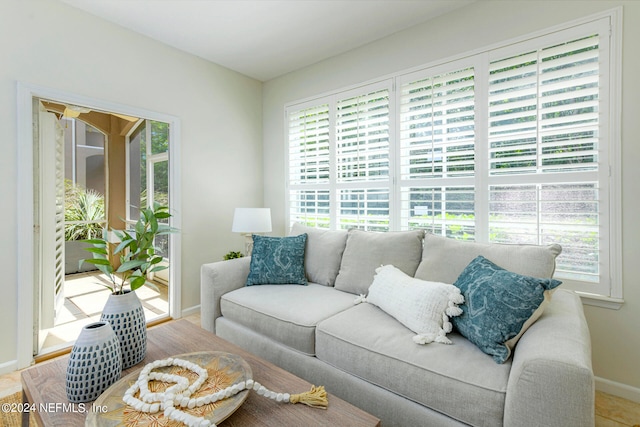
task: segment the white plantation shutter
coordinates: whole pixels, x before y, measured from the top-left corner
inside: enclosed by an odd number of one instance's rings
[[[613,129],[611,104],[617,102],[611,70],[617,67],[610,58],[613,15],[507,43],[500,47],[410,72],[400,73],[387,80],[358,87],[287,108],[289,128],[289,168],[288,193],[289,220],[332,229],[358,228],[377,231],[421,229],[452,238],[483,242],[537,244],[559,243],[564,248],[557,260],[555,275],[569,288],[603,296],[621,297],[620,266],[613,255],[621,250],[617,234],[619,201],[613,187],[619,178],[611,159],[617,161],[617,134]]]
[[[336,117],[336,148],[337,182],[358,182],[389,179],[389,91],[384,89],[378,91],[338,101]]]
[[[414,187],[408,186],[402,188],[401,198],[402,202],[401,217],[402,224],[406,224],[408,229],[425,229],[432,233],[465,240],[474,240],[475,234],[475,216],[474,211],[475,205],[474,201],[475,193],[473,186],[449,186],[427,187]]]
[[[336,182],[338,206],[336,216],[338,227],[343,229],[356,228],[366,230],[389,231],[389,217],[390,177],[389,159],[390,155],[389,88],[381,89],[339,99],[336,103]]]
[[[289,216],[291,222],[297,222],[313,227],[328,228],[330,215],[330,196],[329,192],[330,170],[330,143],[329,120],[329,104],[322,103],[308,108],[293,111],[288,113],[289,151],[288,155],[289,177]]]
[[[400,141],[401,225],[402,229],[424,228],[434,233],[464,239],[474,239],[474,192],[473,181],[463,177],[473,177],[475,165],[475,122],[474,69],[470,67],[455,71],[423,76],[414,79],[410,76],[406,78],[407,82],[401,85],[400,102]]]
[[[600,184],[602,143],[601,87],[606,86],[606,67],[602,67],[603,60],[607,61],[607,49],[601,48],[608,43],[608,28],[605,35],[595,32],[570,35],[561,40],[557,35],[539,41],[539,46],[516,55],[500,56],[500,50],[493,53],[489,68],[488,178],[489,188],[489,239],[495,242],[540,244],[559,243],[564,248],[557,261],[556,277],[581,284],[578,288],[596,293],[609,293],[609,276],[607,267],[608,247],[602,244],[602,218],[608,217],[608,190]]]
[[[389,198],[390,194],[388,188],[369,188],[367,189],[343,189],[339,190],[339,197],[338,228],[344,229],[355,228],[371,231],[389,231]]]
[[[391,187],[390,164],[390,82],[386,81],[363,88],[354,92],[337,94],[317,103],[308,103],[302,108],[293,107],[287,110],[288,138],[288,207],[289,223],[299,222],[311,226],[323,228],[358,228],[366,230],[388,231]]]
[[[492,241],[500,243],[543,244],[560,243],[564,249],[557,261],[556,277],[597,284],[601,257],[599,253],[599,203],[597,183],[586,183],[499,185],[490,187],[489,230]]]
[[[559,172],[571,170],[597,170],[599,67],[598,34],[580,39],[492,62],[490,70],[489,93],[489,114],[490,174],[508,173]]]
[[[41,290],[42,300],[40,304],[40,315],[41,329],[51,328],[55,326],[55,320],[64,304],[64,289],[65,269],[64,260],[65,256],[64,209],[64,131],[55,114],[47,112],[40,104],[39,109],[39,121],[40,169],[41,179],[43,183],[42,202],[39,213],[40,217],[41,247]]]
[[[474,92],[473,69],[469,68],[458,71],[425,78],[402,85],[400,102],[401,150],[401,179],[412,179],[466,175],[474,174]]]
[[[289,191],[289,215],[291,223],[297,222],[308,226],[320,228],[330,228],[330,195],[329,190],[324,190],[320,189],[316,190],[311,189],[307,190],[299,189]]]
[[[290,184],[313,183],[327,183],[329,179],[329,112],[327,103],[318,106],[294,112],[289,115],[289,180]]]

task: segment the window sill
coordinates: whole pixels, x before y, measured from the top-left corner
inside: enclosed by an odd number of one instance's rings
[[[624,304],[624,300],[619,298],[606,297],[598,295],[576,292],[581,298],[583,304],[588,305],[609,309],[615,310],[619,310],[622,306]]]

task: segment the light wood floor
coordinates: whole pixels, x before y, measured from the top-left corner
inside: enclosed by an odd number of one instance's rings
[[[640,427],[640,403],[638,403],[605,393],[597,391],[596,394],[595,411],[596,417],[596,427]],[[21,390],[20,375],[20,371],[0,376],[0,398],[12,394]],[[200,314],[195,314],[184,318],[199,326],[200,324]]]

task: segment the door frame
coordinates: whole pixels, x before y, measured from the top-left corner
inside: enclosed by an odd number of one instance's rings
[[[22,82],[17,82],[17,165],[18,169],[17,184],[17,212],[18,216],[17,239],[17,315],[17,370],[27,367],[33,363],[34,328],[38,327],[34,321],[35,308],[34,271],[35,267],[34,250],[34,167],[33,160],[34,150],[33,113],[32,98],[39,98],[84,106],[98,110],[117,113],[169,123],[170,136],[169,149],[170,156],[169,167],[169,202],[171,210],[170,226],[180,229],[181,222],[180,169],[181,158],[180,153],[180,119],[174,116],[54,89]],[[169,313],[170,318],[181,318],[181,240],[180,233],[169,234],[171,253]]]

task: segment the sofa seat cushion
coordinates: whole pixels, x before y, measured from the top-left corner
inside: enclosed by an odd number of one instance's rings
[[[333,288],[312,283],[307,286],[287,285],[265,285],[244,287],[225,294],[221,298],[220,306],[223,317],[249,328],[280,343],[307,355],[315,355],[315,332],[316,326],[319,322],[353,306],[354,296],[349,293],[338,291]]]
[[[343,371],[386,389],[462,422],[477,426],[502,425],[507,385],[511,362],[499,365],[470,342],[455,332],[447,336],[453,341],[451,345],[416,346],[412,340],[413,332],[375,306],[368,304],[361,304],[321,322],[317,327],[316,352],[317,358]]]

